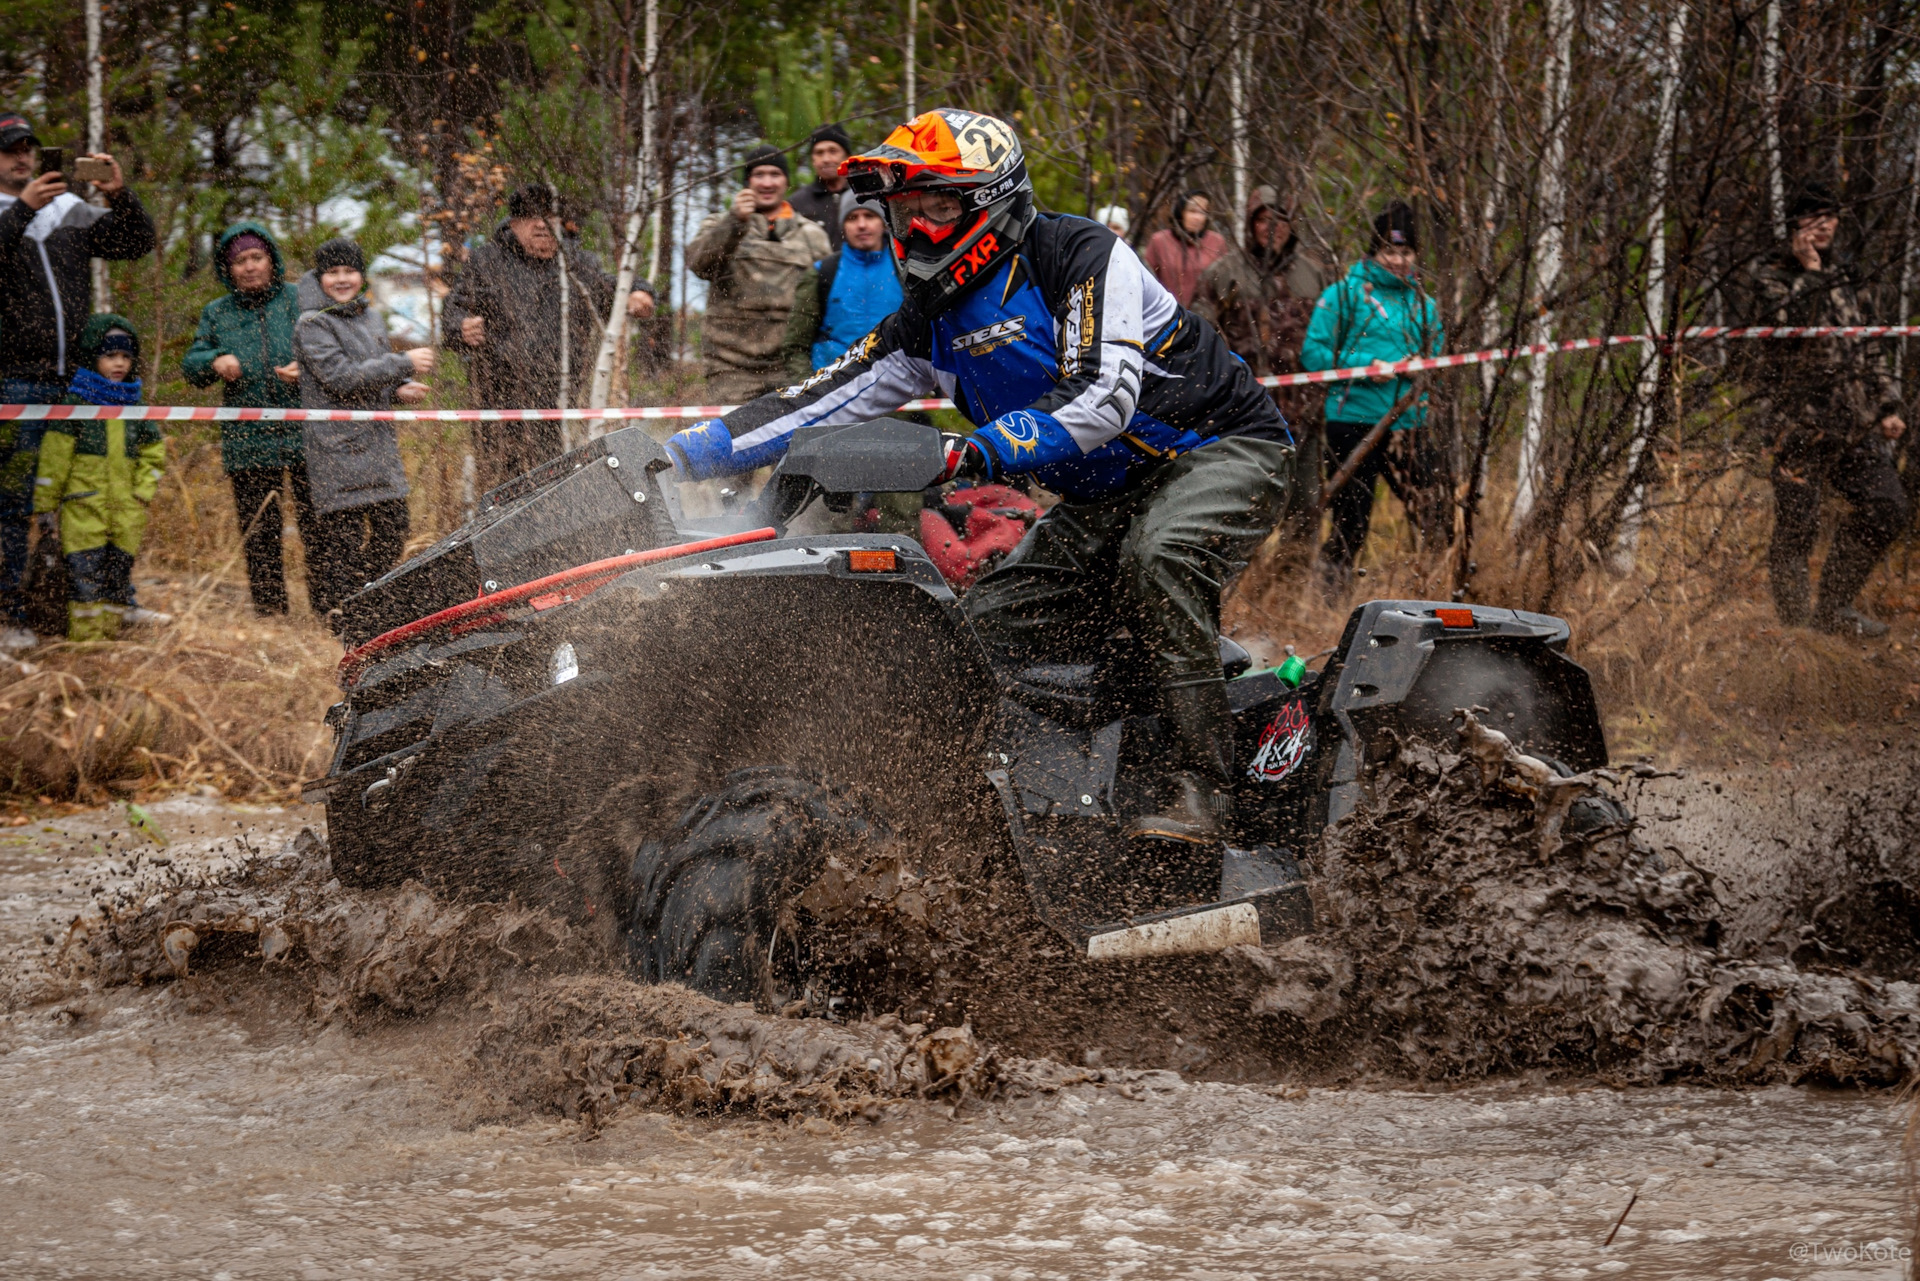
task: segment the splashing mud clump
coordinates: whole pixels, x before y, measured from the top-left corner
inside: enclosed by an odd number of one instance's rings
[[[71,927],[64,953],[72,975],[111,984],[187,977],[198,970],[254,956],[268,965],[297,965],[312,987],[312,1013],[321,1019],[383,1012],[412,1015],[431,1012],[449,997],[485,987],[505,975],[576,971],[595,963],[594,951],[566,923],[549,914],[508,903],[448,904],[413,883],[386,894],[349,894],[333,879],[324,841],[305,830],[285,852],[212,865],[199,876],[168,874],[161,883],[104,893]]]
[[[1239,959],[1254,976],[1250,1013],[1305,1033],[1309,1057],[1329,1066],[1433,1080],[1546,1068],[1625,1082],[1676,1080],[1894,1085],[1913,1078],[1920,1039],[1920,987],[1841,966],[1801,968],[1785,955],[1728,952],[1715,883],[1674,846],[1656,850],[1631,822],[1575,825],[1546,837],[1557,796],[1534,793],[1524,764],[1478,750],[1470,717],[1460,753],[1410,744],[1370,779],[1371,802],[1330,831],[1318,858],[1323,929],[1273,949],[1240,948]]]
[[[474,1057],[515,1086],[514,1103],[601,1119],[621,1101],[664,1106],[682,1112],[749,1110],[762,1115],[818,1114],[831,1118],[876,1117],[889,1100],[945,1094],[977,1097],[1090,1075],[1001,1057],[965,1027],[934,1030],[890,1016],[852,1024],[763,1016],[747,1005],[722,1005],[676,985],[644,986],[605,977],[581,976],[544,986],[480,1032]]]
[[[1028,1094],[1091,1078],[1087,1072],[1002,1056],[963,1026],[934,1029],[891,1017],[850,1024],[758,1014],[750,1005],[726,1005],[674,985],[643,986],[610,975],[620,967],[582,930],[543,910],[507,903],[450,903],[414,883],[386,892],[348,892],[333,878],[324,842],[306,831],[284,853],[218,862],[196,877],[165,870],[159,883],[105,893],[71,927],[61,958],[68,978],[103,986],[177,979],[245,981],[263,965],[285,972],[305,989],[312,1018],[364,1027],[384,1019],[442,1014],[475,1022],[467,1038],[467,1075],[478,1092],[476,1117],[555,1111],[596,1124],[623,1101],[692,1113],[736,1111],[775,1116],[874,1117],[894,1099]]]

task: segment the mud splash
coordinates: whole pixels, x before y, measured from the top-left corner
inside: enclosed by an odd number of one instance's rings
[[[715,1081],[739,1076],[758,1034],[832,1033],[824,1020],[772,1020],[699,1001],[635,1006],[595,949],[534,948],[547,926],[524,926],[486,969],[453,968],[434,988],[395,986],[419,1013],[402,1013],[357,979],[324,1024],[308,1016],[328,980],[301,943],[265,961],[261,932],[211,926],[281,909],[300,859],[284,859],[305,815],[172,801],[154,813],[176,842],[144,853],[107,811],[0,838],[0,965],[43,968],[14,994],[63,993],[17,1005],[1,990],[0,1270],[8,1275],[459,1276],[548,1275],[889,1276],[1242,1274],[1343,1281],[1386,1275],[1489,1278],[1897,1276],[1901,1225],[1903,1104],[1886,1092],[1808,1088],[1603,1088],[1567,1068],[1427,1089],[1371,1080],[1362,1089],[1222,1084],[1299,1061],[1300,1022],[1245,1011],[1268,985],[1239,959],[1091,971],[1021,920],[1018,882],[995,875],[940,884],[901,865],[851,869],[832,897],[856,906],[921,891],[929,931],[993,962],[974,998],[974,1044],[1017,1073],[1010,1049],[1104,1050],[1107,1063],[1177,1062],[1189,1075],[1105,1069],[1077,1086],[962,1101],[951,1084],[921,1103],[904,1094],[836,1122],[810,1100],[787,1119],[761,1120],[757,1100],[615,1106],[650,1097],[630,1067],[635,1034],[712,1048]],[[1803,937],[1806,916],[1851,876],[1831,841],[1889,803],[1863,771],[1859,813],[1839,768],[1729,781],[1724,799],[1700,779],[1649,782],[1644,829],[1680,846],[1714,891],[1725,955],[1775,959],[1810,938],[1848,947],[1840,903]],[[99,901],[126,919],[120,974],[161,981],[117,986],[66,971],[114,939],[103,927],[74,935],[58,974],[44,969],[79,905]],[[1540,860],[1527,798],[1464,792],[1440,803],[1492,807],[1515,834],[1513,858]],[[184,980],[139,918],[194,923]],[[356,914],[403,897],[336,895],[313,869],[308,912],[347,902]],[[957,934],[997,900],[1002,934]],[[614,1047],[570,1075],[559,1059],[590,1043]],[[507,917],[493,904],[454,931],[494,929]],[[926,988],[957,992],[973,975],[956,968]],[[877,1016],[843,1030],[910,1031]],[[205,909],[158,910],[190,889]]]
[[[749,1005],[725,1005],[674,985],[643,986],[609,975],[620,967],[585,931],[544,910],[507,903],[452,904],[411,883],[390,892],[348,892],[332,876],[325,842],[307,829],[283,852],[220,860],[193,876],[162,865],[134,866],[135,881],[104,892],[70,926],[54,968],[71,982],[98,986],[210,977],[242,981],[262,967],[283,971],[306,994],[307,1012],[318,1023],[366,1024],[451,1009],[485,1011],[465,1051],[476,1119],[554,1110],[596,1127],[623,1101],[688,1113],[744,1112],[765,1116],[876,1117],[889,1102],[906,1098],[980,1099],[1052,1089],[1090,1079],[1086,1071],[1002,1056],[965,1026],[936,1028],[888,1017],[851,1024],[759,1014]]]
[[[1920,1064],[1920,987],[1843,966],[1802,967],[1789,958],[1732,952],[1715,883],[1674,844],[1657,851],[1633,825],[1541,844],[1549,806],[1514,790],[1516,767],[1510,759],[1491,772],[1472,755],[1415,745],[1373,778],[1371,804],[1331,831],[1318,859],[1327,929],[1269,952],[1244,949],[1240,957],[1263,978],[1250,1010],[1299,1026],[1313,1055],[1418,1079],[1461,1078],[1542,1068],[1637,1083],[1683,1079],[1729,1084],[1788,1082],[1888,1086],[1909,1081]]]
[[[1609,800],[1579,816],[1574,803],[1621,786],[1618,774],[1562,779],[1468,719],[1457,751],[1412,743],[1369,780],[1369,803],[1329,833],[1314,863],[1319,932],[1275,947],[1239,947],[1219,956],[1091,967],[1071,956],[1029,910],[1015,869],[974,849],[875,850],[855,867],[837,859],[792,902],[843,997],[795,1003],[782,1013],[721,1004],[676,987],[631,984],[596,929],[520,903],[452,903],[415,884],[382,893],[345,892],[330,874],[324,841],[306,832],[284,852],[216,862],[197,877],[142,865],[71,926],[59,967],[69,980],[113,986],[264,967],[288,974],[321,1024],[477,1010],[464,1050],[487,1117],[554,1110],[596,1126],[626,1101],[673,1111],[860,1117],[904,1097],[983,1098],[1149,1068],[1246,1081],[1451,1080],[1534,1072],[1623,1083],[1901,1085],[1920,1072],[1920,986],[1847,964],[1845,920],[1828,896],[1811,930],[1777,927],[1763,939],[1729,923],[1735,912],[1714,875],[1675,841],[1656,849],[1627,809]]]
[[[1003,1058],[963,1026],[933,1030],[888,1016],[851,1025],[759,1015],[746,1005],[723,1005],[676,986],[643,986],[611,978],[583,976],[548,984],[512,1003],[504,1016],[483,1029],[472,1052],[476,1063],[510,1086],[512,1103],[534,1109],[556,1109],[597,1126],[623,1102],[662,1107],[681,1113],[736,1111],[774,1117],[813,1115],[833,1119],[878,1119],[890,1101],[908,1098],[992,1098],[1089,1080],[1092,1074],[1049,1063]]]
[[[1837,786],[1831,785],[1833,818],[1828,822],[1809,822],[1806,842],[1832,852],[1832,863],[1818,871],[1803,864],[1792,890],[1801,909],[1770,936],[1769,943],[1787,947],[1800,963],[1856,966],[1876,973],[1920,977],[1920,753],[1898,750],[1884,742]]]
[[[1771,904],[1772,926],[1756,934],[1751,907],[1676,839],[1655,844],[1632,810],[1658,811],[1646,789],[1668,776],[1646,767],[1563,778],[1466,716],[1460,740],[1444,748],[1411,743],[1369,780],[1369,803],[1329,833],[1313,866],[1319,931],[1279,946],[1236,948],[1219,957],[1085,966],[1027,911],[1016,868],[997,863],[975,890],[938,848],[915,860],[884,854],[857,872],[835,866],[804,898],[837,946],[842,975],[883,974],[859,1003],[961,1011],[983,1034],[1027,1052],[1075,1061],[1155,1066],[1226,1080],[1461,1080],[1531,1071],[1623,1083],[1902,1085],[1920,1068],[1920,986],[1857,962],[1895,956],[1884,911],[1861,911],[1861,904],[1920,902],[1896,873],[1918,802],[1889,817],[1868,803],[1847,807],[1839,827],[1864,834],[1820,872],[1801,866],[1799,898]]]
[[[379,1011],[407,1015],[427,1014],[453,995],[473,992],[507,974],[577,971],[595,961],[594,953],[566,923],[547,913],[507,904],[449,905],[413,884],[389,894],[366,895],[346,893],[332,877],[325,842],[305,830],[282,852],[224,861],[189,874],[164,865],[150,871],[136,863],[133,883],[102,892],[70,926],[57,963],[73,978],[107,986],[188,977],[196,971],[251,959],[268,966],[295,966],[311,988],[310,1013],[321,1021]]]

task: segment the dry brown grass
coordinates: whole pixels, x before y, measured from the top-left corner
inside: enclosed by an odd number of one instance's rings
[[[248,606],[234,511],[210,426],[193,425],[171,439],[173,461],[154,509],[147,550],[136,567],[143,603],[179,616],[170,629],[132,632],[112,646],[45,645],[0,668],[0,795],[95,802],[114,792],[144,794],[186,786],[212,786],[230,795],[281,800],[324,769],[331,740],[322,723],[340,648],[305,611],[299,540],[287,539],[292,616],[259,619]],[[1891,638],[1866,643],[1781,628],[1773,619],[1763,571],[1771,503],[1765,484],[1734,476],[1697,487],[1686,506],[1668,508],[1647,532],[1637,573],[1618,578],[1591,564],[1562,578],[1546,606],[1573,624],[1573,654],[1593,671],[1615,754],[1654,753],[1669,761],[1783,760],[1820,741],[1863,737],[1912,717],[1920,692],[1920,556],[1909,539],[1866,589],[1868,606],[1896,625]],[[1315,653],[1336,642],[1348,609],[1323,606],[1300,571],[1249,573],[1227,606],[1229,629]],[[463,428],[421,423],[401,429],[412,483],[413,549],[457,526],[463,515]],[[1446,554],[1420,549],[1397,501],[1381,502],[1353,597],[1447,597],[1450,587]],[[1507,498],[1496,490],[1478,547],[1474,600],[1538,608],[1547,590],[1538,550],[1517,548],[1499,529]]]
[[[147,794],[187,786],[211,786],[230,796],[283,801],[326,766],[330,737],[320,719],[335,695],[331,678],[340,648],[309,616],[257,619],[244,599],[244,586],[218,582],[192,584],[146,579],[141,582],[142,603],[177,613],[171,628],[133,630],[115,644],[47,644],[0,668],[0,786],[18,795],[97,803],[114,794]]]
[[[230,486],[220,468],[217,428],[210,423],[169,426],[169,467],[151,512],[146,544],[134,571],[142,604],[177,615],[170,628],[130,630],[113,645],[46,644],[0,665],[0,796],[97,803],[111,794],[152,794],[181,787],[210,786],[230,796],[284,801],[326,768],[332,737],[321,721],[326,707],[338,697],[332,679],[341,648],[304,607],[304,562],[298,537],[284,538],[291,616],[259,618],[250,607]],[[409,553],[428,545],[464,522],[467,493],[462,477],[467,431],[462,424],[412,423],[399,428],[411,485]]]
[[[230,488],[220,470],[215,429],[195,423],[169,436],[170,467],[153,506],[145,548],[134,570],[142,605],[174,613],[176,622],[165,629],[130,629],[112,645],[45,644],[0,665],[0,793],[94,804],[113,794],[148,795],[184,787],[210,786],[230,796],[279,801],[293,797],[301,781],[324,771],[331,738],[320,718],[337,695],[331,682],[340,647],[304,608],[304,565],[297,538],[286,539],[293,615],[282,618],[258,618],[249,603]]]

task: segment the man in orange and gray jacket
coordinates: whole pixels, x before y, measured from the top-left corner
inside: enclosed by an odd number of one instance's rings
[[[790,172],[785,154],[766,145],[749,153],[742,167],[746,188],[735,195],[731,207],[708,217],[685,250],[688,268],[711,285],[704,325],[704,369],[710,402],[740,404],[787,384],[781,351],[798,284],[832,250],[826,232],[815,222],[797,215],[786,199]]]

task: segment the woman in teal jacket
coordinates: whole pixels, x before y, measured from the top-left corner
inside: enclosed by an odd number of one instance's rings
[[[1308,370],[1347,368],[1441,353],[1445,341],[1437,305],[1414,278],[1418,247],[1414,215],[1410,207],[1396,200],[1374,220],[1368,257],[1355,264],[1346,277],[1325,290],[1316,304],[1303,345],[1302,366]],[[1350,481],[1331,500],[1332,529],[1321,554],[1323,583],[1330,604],[1344,597],[1355,558],[1367,536],[1375,486],[1386,465],[1387,449],[1377,447],[1362,463]],[[1327,472],[1333,473],[1374,426],[1411,387],[1411,378],[1385,374],[1332,384],[1325,403]],[[1422,425],[1427,411],[1425,393],[1392,426],[1395,433]]]

